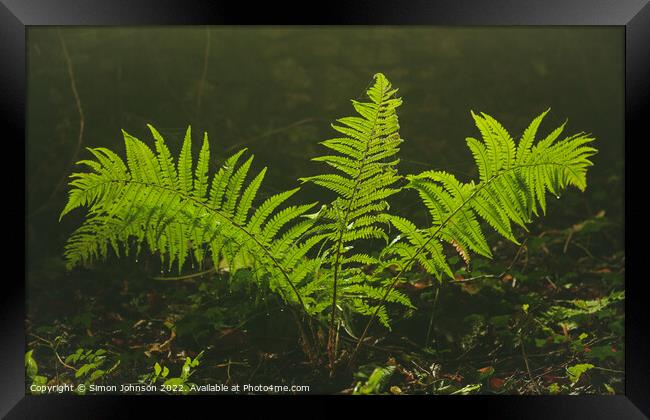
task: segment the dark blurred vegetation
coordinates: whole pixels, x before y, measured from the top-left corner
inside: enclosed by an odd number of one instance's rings
[[[623,217],[624,31],[619,28],[436,28],[414,27],[294,28],[160,27],[156,28],[30,28],[28,32],[27,231],[28,350],[39,368],[36,382],[160,383],[164,366],[173,369],[167,377],[188,381],[179,372],[192,371],[193,383],[310,383],[314,392],[541,393],[622,393],[623,357],[624,221]],[[319,368],[304,364],[294,330],[279,302],[262,290],[251,290],[245,278],[212,278],[191,282],[161,282],[150,279],[156,270],[146,261],[116,260],[90,270],[63,271],[62,246],[83,215],[57,222],[66,198],[66,176],[77,169],[70,163],[88,156],[83,146],[102,146],[123,153],[121,128],[147,141],[146,122],[157,126],[177,155],[187,125],[192,124],[197,149],[201,131],[209,132],[215,165],[238,148],[247,147],[257,156],[257,165],[268,165],[266,195],[296,186],[298,177],[318,173],[322,168],[308,160],[322,152],[317,142],[335,136],[329,125],[334,119],[351,114],[350,99],[361,96],[377,71],[385,73],[400,91],[405,103],[400,109],[402,174],[434,168],[448,170],[467,180],[477,175],[464,138],[477,135],[469,110],[490,113],[518,136],[534,116],[551,107],[541,133],[568,120],[567,133],[590,132],[598,139],[587,192],[567,191],[531,228],[522,247],[496,241],[495,261],[474,260],[471,274],[458,264],[457,280],[439,287],[428,279],[412,278],[412,297],[420,310],[396,322],[392,335],[377,329],[377,347],[367,349],[356,375],[331,380]],[[423,225],[428,219],[416,196],[403,195],[393,209]],[[327,202],[321,191],[306,187],[299,200]],[[83,132],[79,143],[80,114],[71,85],[71,74],[83,116]],[[187,358],[201,354],[200,363],[182,369]]]

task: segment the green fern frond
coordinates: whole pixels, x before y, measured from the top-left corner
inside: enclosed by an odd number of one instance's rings
[[[333,191],[338,198],[327,208],[321,228],[325,227],[329,245],[326,262],[332,273],[330,340],[336,312],[339,301],[362,313],[368,313],[368,304],[349,289],[343,287],[337,295],[338,284],[343,279],[354,279],[361,281],[364,277],[358,268],[362,265],[378,261],[365,255],[356,257],[354,247],[357,242],[372,239],[381,239],[388,243],[388,220],[386,212],[389,207],[385,199],[401,190],[394,185],[401,178],[397,173],[396,165],[400,160],[391,158],[398,153],[402,140],[399,135],[399,126],[396,110],[403,102],[394,96],[397,91],[383,74],[374,75],[374,83],[367,92],[370,102],[351,101],[359,116],[341,118],[331,127],[345,136],[328,140],[321,143],[334,153],[312,159],[325,163],[337,171],[300,179],[304,182],[310,182]],[[371,288],[370,283],[360,287]]]
[[[169,267],[175,264],[180,272],[187,260],[203,261],[205,250],[209,250],[216,266],[222,258],[230,259],[252,257],[262,260],[266,269],[285,296],[293,295],[292,301],[301,301],[294,281],[301,281],[306,276],[296,273],[302,258],[325,237],[308,234],[315,220],[300,218],[316,204],[289,206],[277,211],[298,189],[274,194],[253,211],[253,205],[267,169],[262,169],[250,182],[246,182],[253,160],[251,155],[243,164],[237,164],[246,150],[240,151],[231,156],[211,179],[208,172],[210,156],[208,141],[206,134],[195,169],[192,156],[191,129],[187,130],[178,161],[174,160],[159,132],[149,126],[155,141],[155,153],[142,141],[124,132],[127,159],[126,163],[116,154],[104,148],[88,149],[96,159],[78,162],[90,168],[90,172],[76,173],[71,176],[69,199],[60,217],[79,207],[88,207],[87,219],[69,238],[65,252],[69,269],[107,257],[110,247],[117,255],[128,254],[134,245],[139,253],[143,245],[166,261]]]
[[[560,192],[571,184],[581,190],[586,188],[586,169],[593,164],[589,159],[597,150],[586,145],[595,139],[583,132],[557,141],[563,131],[565,124],[552,131],[548,136],[535,144],[535,135],[548,110],[533,120],[522,136],[517,146],[503,126],[492,117],[484,113],[472,115],[482,136],[482,141],[472,138],[467,138],[467,144],[475,159],[479,174],[479,182],[462,183],[452,175],[442,171],[426,171],[419,174],[406,176],[410,183],[406,187],[417,190],[431,216],[432,226],[422,233],[394,216],[391,221],[409,239],[411,260],[420,260],[420,254],[439,262],[442,254],[436,249],[429,249],[430,244],[443,240],[462,250],[471,250],[486,257],[492,255],[479,223],[481,218],[508,240],[518,243],[512,231],[512,222],[526,229],[526,224],[541,210],[545,213],[547,191],[559,197]],[[443,266],[438,265],[438,269],[451,275]],[[399,253],[408,254],[403,248],[397,248]]]

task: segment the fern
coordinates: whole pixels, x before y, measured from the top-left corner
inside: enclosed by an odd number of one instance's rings
[[[343,136],[321,142],[331,153],[313,159],[331,166],[331,172],[300,179],[304,183],[312,183],[334,192],[336,199],[309,215],[317,203],[286,205],[299,189],[280,192],[260,202],[258,195],[267,171],[266,167],[250,176],[254,156],[245,157],[246,148],[227,158],[215,174],[210,169],[210,147],[206,133],[196,163],[192,151],[191,129],[187,130],[178,159],[173,157],[160,133],[150,126],[156,150],[125,132],[126,161],[107,148],[88,148],[93,158],[80,161],[89,171],[71,174],[69,199],[60,217],[81,206],[89,209],[83,224],[70,237],[64,250],[69,269],[106,258],[112,252],[119,256],[142,252],[143,247],[160,257],[162,264],[181,272],[187,263],[203,265],[210,258],[215,268],[225,262],[233,271],[243,266],[255,272],[253,278],[268,279],[271,288],[289,304],[300,306],[305,314],[315,317],[329,315],[328,349],[332,370],[335,362],[339,324],[355,338],[347,319],[350,313],[370,317],[356,344],[358,350],[375,318],[389,330],[391,321],[387,302],[414,309],[408,297],[394,287],[416,264],[440,280],[454,275],[446,257],[446,248],[453,248],[468,266],[472,253],[492,257],[482,224],[516,244],[515,225],[525,229],[534,217],[546,213],[548,192],[557,197],[570,185],[584,191],[591,156],[598,151],[589,145],[594,139],[584,132],[562,138],[565,123],[540,140],[536,140],[537,131],[548,111],[535,118],[516,143],[502,125],[489,115],[471,113],[481,136],[465,140],[477,165],[478,180],[465,182],[444,171],[431,170],[402,177],[397,170],[399,148],[402,142],[396,110],[402,102],[385,76],[377,73],[367,94],[370,102],[351,101],[358,116],[341,118],[332,127]],[[402,191],[403,187],[418,192],[432,219],[428,226],[420,228],[406,218],[389,212],[388,198]],[[377,240],[384,243],[379,252],[363,251],[376,248]]]
[[[388,301],[388,296],[403,273],[408,271],[416,261],[430,273],[441,279],[443,274],[453,277],[453,273],[447,263],[441,242],[446,242],[452,245],[465,261],[469,261],[468,250],[490,258],[491,251],[480,226],[480,220],[487,222],[495,231],[510,241],[518,243],[511,228],[513,223],[525,229],[533,215],[546,212],[546,193],[550,192],[558,198],[560,193],[571,184],[583,192],[586,187],[586,171],[593,163],[588,159],[598,151],[587,145],[595,139],[584,133],[578,133],[557,141],[564,129],[566,122],[535,144],[535,138],[538,128],[548,110],[533,120],[523,134],[517,145],[502,125],[489,115],[471,113],[481,134],[482,141],[472,138],[466,140],[478,167],[479,181],[464,183],[445,171],[426,171],[416,175],[408,175],[408,188],[416,190],[431,214],[431,227],[420,229],[402,217],[390,216],[390,221],[402,234],[382,253],[394,257],[399,269],[385,293],[381,303]],[[378,308],[373,314],[358,342],[357,350],[374,318],[383,317]]]
[[[62,212],[61,217],[78,207],[88,207],[88,215],[84,223],[68,240],[65,251],[68,268],[105,258],[111,247],[116,255],[127,254],[134,245],[138,254],[144,244],[153,253],[157,253],[170,269],[175,264],[180,273],[188,260],[201,262],[210,254],[216,267],[223,258],[229,261],[247,255],[263,261],[259,266],[270,278],[271,288],[281,293],[288,302],[305,305],[298,288],[311,268],[311,263],[300,258],[325,237],[316,235],[306,235],[315,220],[301,217],[316,204],[296,205],[277,210],[299,189],[274,194],[254,209],[253,204],[266,172],[266,167],[246,183],[253,160],[253,155],[241,163],[245,148],[229,157],[215,175],[209,176],[210,151],[206,133],[195,168],[191,148],[191,131],[188,127],[179,158],[175,162],[161,135],[153,127],[149,126],[155,140],[155,154],[146,144],[125,132],[126,164],[116,153],[104,148],[89,148],[95,159],[78,162],[90,168],[90,172],[76,173],[71,176],[69,200]]]
[[[367,314],[375,309],[369,302],[377,296],[377,290],[373,284],[376,279],[364,273],[360,267],[364,265],[377,264],[377,260],[370,255],[353,253],[357,242],[373,239],[381,239],[387,242],[388,204],[385,199],[400,191],[393,185],[402,178],[397,174],[396,164],[400,161],[394,158],[402,141],[398,133],[399,127],[396,109],[403,102],[394,96],[397,91],[383,74],[375,74],[374,83],[367,92],[370,102],[351,101],[359,116],[341,118],[332,127],[344,136],[327,140],[321,143],[334,153],[312,159],[328,164],[335,172],[300,179],[304,182],[311,182],[333,191],[338,196],[324,214],[326,223],[320,225],[329,243],[326,262],[330,268],[331,296],[329,338],[330,358],[333,354],[337,306],[342,303],[350,305],[356,312]],[[388,315],[380,319],[388,326]],[[399,302],[408,302],[407,298]]]

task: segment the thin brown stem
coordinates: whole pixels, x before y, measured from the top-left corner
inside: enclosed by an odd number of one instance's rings
[[[316,118],[306,118],[284,126],[274,129],[268,131],[261,134],[240,142],[234,144],[225,149],[225,153],[239,148],[243,145],[250,145],[250,144],[271,136],[288,130],[295,127],[309,123],[314,122],[319,120]]]
[[[483,279],[492,278],[501,278],[510,271],[510,270],[514,265],[518,259],[522,251],[525,247],[526,241],[527,243],[528,238],[526,238],[519,247],[517,252],[508,266],[504,271],[496,275],[492,274],[488,274],[476,276],[475,277],[458,279],[451,280],[448,282],[455,283],[464,283]]]
[[[522,355],[528,375],[531,382],[531,384],[537,391],[537,386],[533,377],[529,364],[528,357],[525,350],[525,346],[523,340],[524,339],[520,337],[520,345],[522,353]]]
[[[72,93],[74,98],[75,104],[79,118],[79,124],[77,141],[75,149],[70,162],[66,167],[66,172],[68,167],[73,165],[76,161],[79,152],[83,143],[83,137],[85,125],[85,120],[84,113],[77,87],[75,79],[74,71],[65,40],[60,29],[57,29],[57,33],[61,44],[63,55],[65,60]],[[60,179],[46,200],[37,208],[28,215],[32,216],[47,208],[53,198],[58,192],[67,178],[67,171]]]
[[[199,83],[197,97],[197,114],[200,115],[201,113],[202,100],[208,68],[210,49],[210,44],[211,40],[210,33],[210,28],[206,27],[205,31],[206,39],[204,51],[203,64],[203,68],[201,77]]]
[[[46,344],[48,348],[50,348],[61,365],[65,367],[74,371],[78,370],[74,367],[65,363],[58,353],[57,348],[51,341],[38,336],[38,335],[31,333],[29,334],[34,337],[40,341]]]
[[[190,280],[197,277],[201,277],[205,275],[216,271],[216,267],[214,267],[207,270],[200,272],[182,276],[169,277],[163,276],[159,276],[153,277],[151,278],[155,280],[166,281],[179,281]]]
[[[438,300],[440,289],[442,286],[442,284],[439,284],[436,289],[433,305],[430,318],[426,336],[425,341],[425,346],[428,346],[433,325],[433,322],[437,307]]]

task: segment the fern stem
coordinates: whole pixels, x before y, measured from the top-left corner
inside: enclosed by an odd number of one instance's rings
[[[428,327],[426,336],[425,341],[425,347],[428,346],[433,325],[434,318],[436,313],[437,306],[440,289],[442,286],[442,284],[439,284],[436,288],[436,290],[432,309]]]

